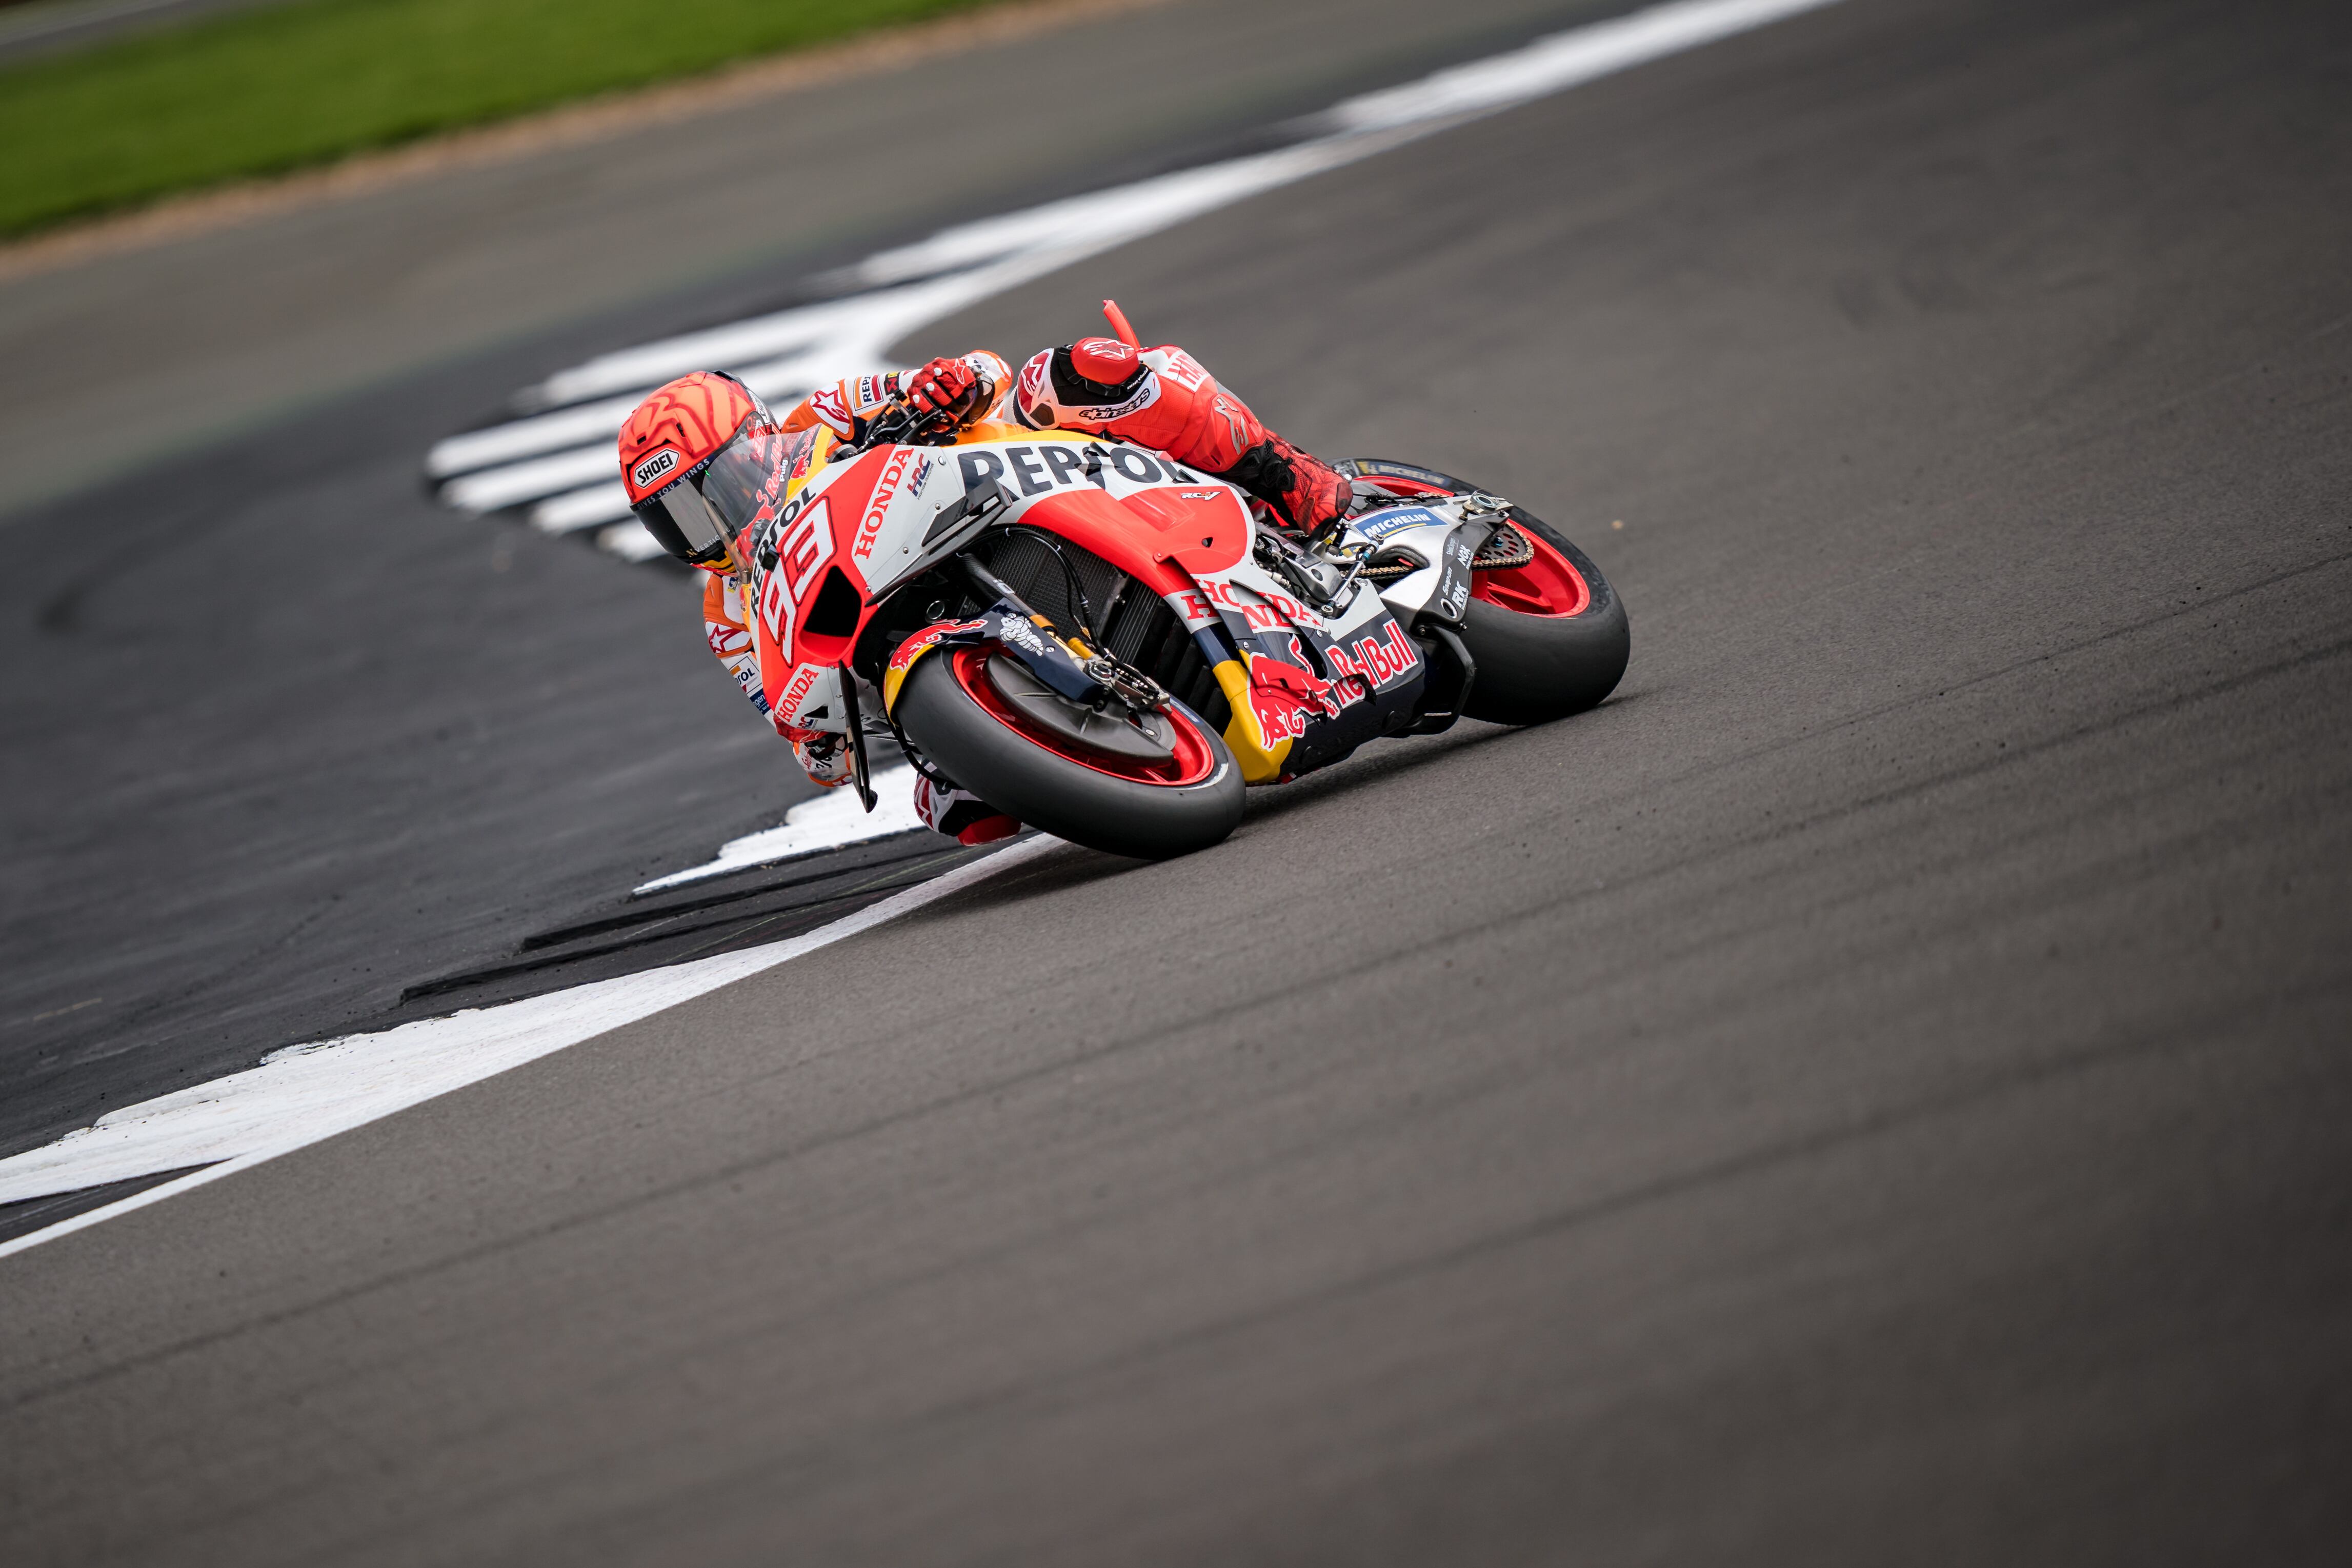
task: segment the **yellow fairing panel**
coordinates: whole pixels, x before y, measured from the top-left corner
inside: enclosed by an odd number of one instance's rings
[[[831,447],[839,442],[832,428],[819,422],[814,428],[814,437],[808,451],[797,464],[786,485],[785,497],[787,500],[796,496],[816,474],[822,471],[828,460]]]
[[[1223,735],[1245,784],[1266,784],[1279,777],[1293,740],[1285,737],[1269,749],[1265,743],[1251,700],[1247,674],[1242,663],[1229,659],[1216,664],[1213,672],[1226,697],[1232,715]]]

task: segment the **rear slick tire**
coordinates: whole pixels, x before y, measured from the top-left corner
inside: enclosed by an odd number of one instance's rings
[[[946,774],[995,808],[1050,835],[1106,853],[1143,859],[1168,858],[1212,847],[1230,835],[1242,817],[1244,786],[1237,768],[1223,741],[1191,711],[1176,704],[1162,711],[1178,734],[1177,759],[1165,767],[1149,768],[1104,753],[1084,761],[1068,739],[1024,729],[1020,712],[992,698],[984,668],[989,658],[1012,657],[992,647],[941,648],[916,662],[898,697],[895,717],[910,741]]]
[[[1547,546],[1575,573],[1584,590],[1584,603],[1569,614],[1528,613],[1509,607],[1475,574],[1458,635],[1476,665],[1476,677],[1465,712],[1469,718],[1509,726],[1541,723],[1586,710],[1605,700],[1621,680],[1630,658],[1630,625],[1622,601],[1589,557],[1552,528],[1515,507],[1510,519],[1543,556]]]
[[[1477,668],[1465,714],[1472,719],[1505,725],[1538,724],[1589,710],[1606,699],[1622,677],[1630,658],[1630,626],[1622,602],[1591,559],[1559,532],[1519,506],[1507,512],[1511,524],[1528,537],[1536,558],[1517,568],[1473,571],[1472,595],[1456,632]],[[1386,459],[1345,459],[1335,465],[1344,475],[1376,480],[1402,496],[1467,493],[1481,487],[1440,471]]]

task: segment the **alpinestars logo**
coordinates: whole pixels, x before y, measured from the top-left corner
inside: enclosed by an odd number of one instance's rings
[[[631,471],[632,482],[642,491],[656,479],[675,469],[680,462],[680,455],[674,449],[666,447],[639,462]]]
[[[1157,403],[1161,388],[1157,378],[1147,376],[1142,386],[1126,399],[1115,404],[1076,408],[1069,411],[1073,417],[1090,423],[1107,424],[1138,412]]]

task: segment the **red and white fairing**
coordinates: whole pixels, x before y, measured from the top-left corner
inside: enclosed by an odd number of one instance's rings
[[[1419,654],[1375,592],[1359,591],[1328,615],[1304,603],[1253,558],[1255,521],[1244,492],[1155,452],[1097,437],[984,425],[953,447],[889,447],[814,469],[774,520],[755,529],[756,581],[749,596],[762,688],[779,726],[845,732],[850,711],[838,676],[867,611],[893,589],[966,546],[979,531],[1026,521],[1088,550],[1160,595],[1192,633],[1220,627],[1231,647],[1217,673],[1249,731],[1227,737],[1260,757],[1253,774],[1275,777],[1282,752],[1317,720],[1421,676]],[[1310,641],[1317,657],[1302,657],[1297,638]],[[1331,679],[1307,668],[1319,660]]]

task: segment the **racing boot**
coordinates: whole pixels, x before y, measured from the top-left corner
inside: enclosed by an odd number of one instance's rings
[[[1316,541],[1336,527],[1350,508],[1353,499],[1352,482],[1329,465],[1268,430],[1265,438],[1242,454],[1237,462],[1219,474],[1265,503],[1306,538]]]

